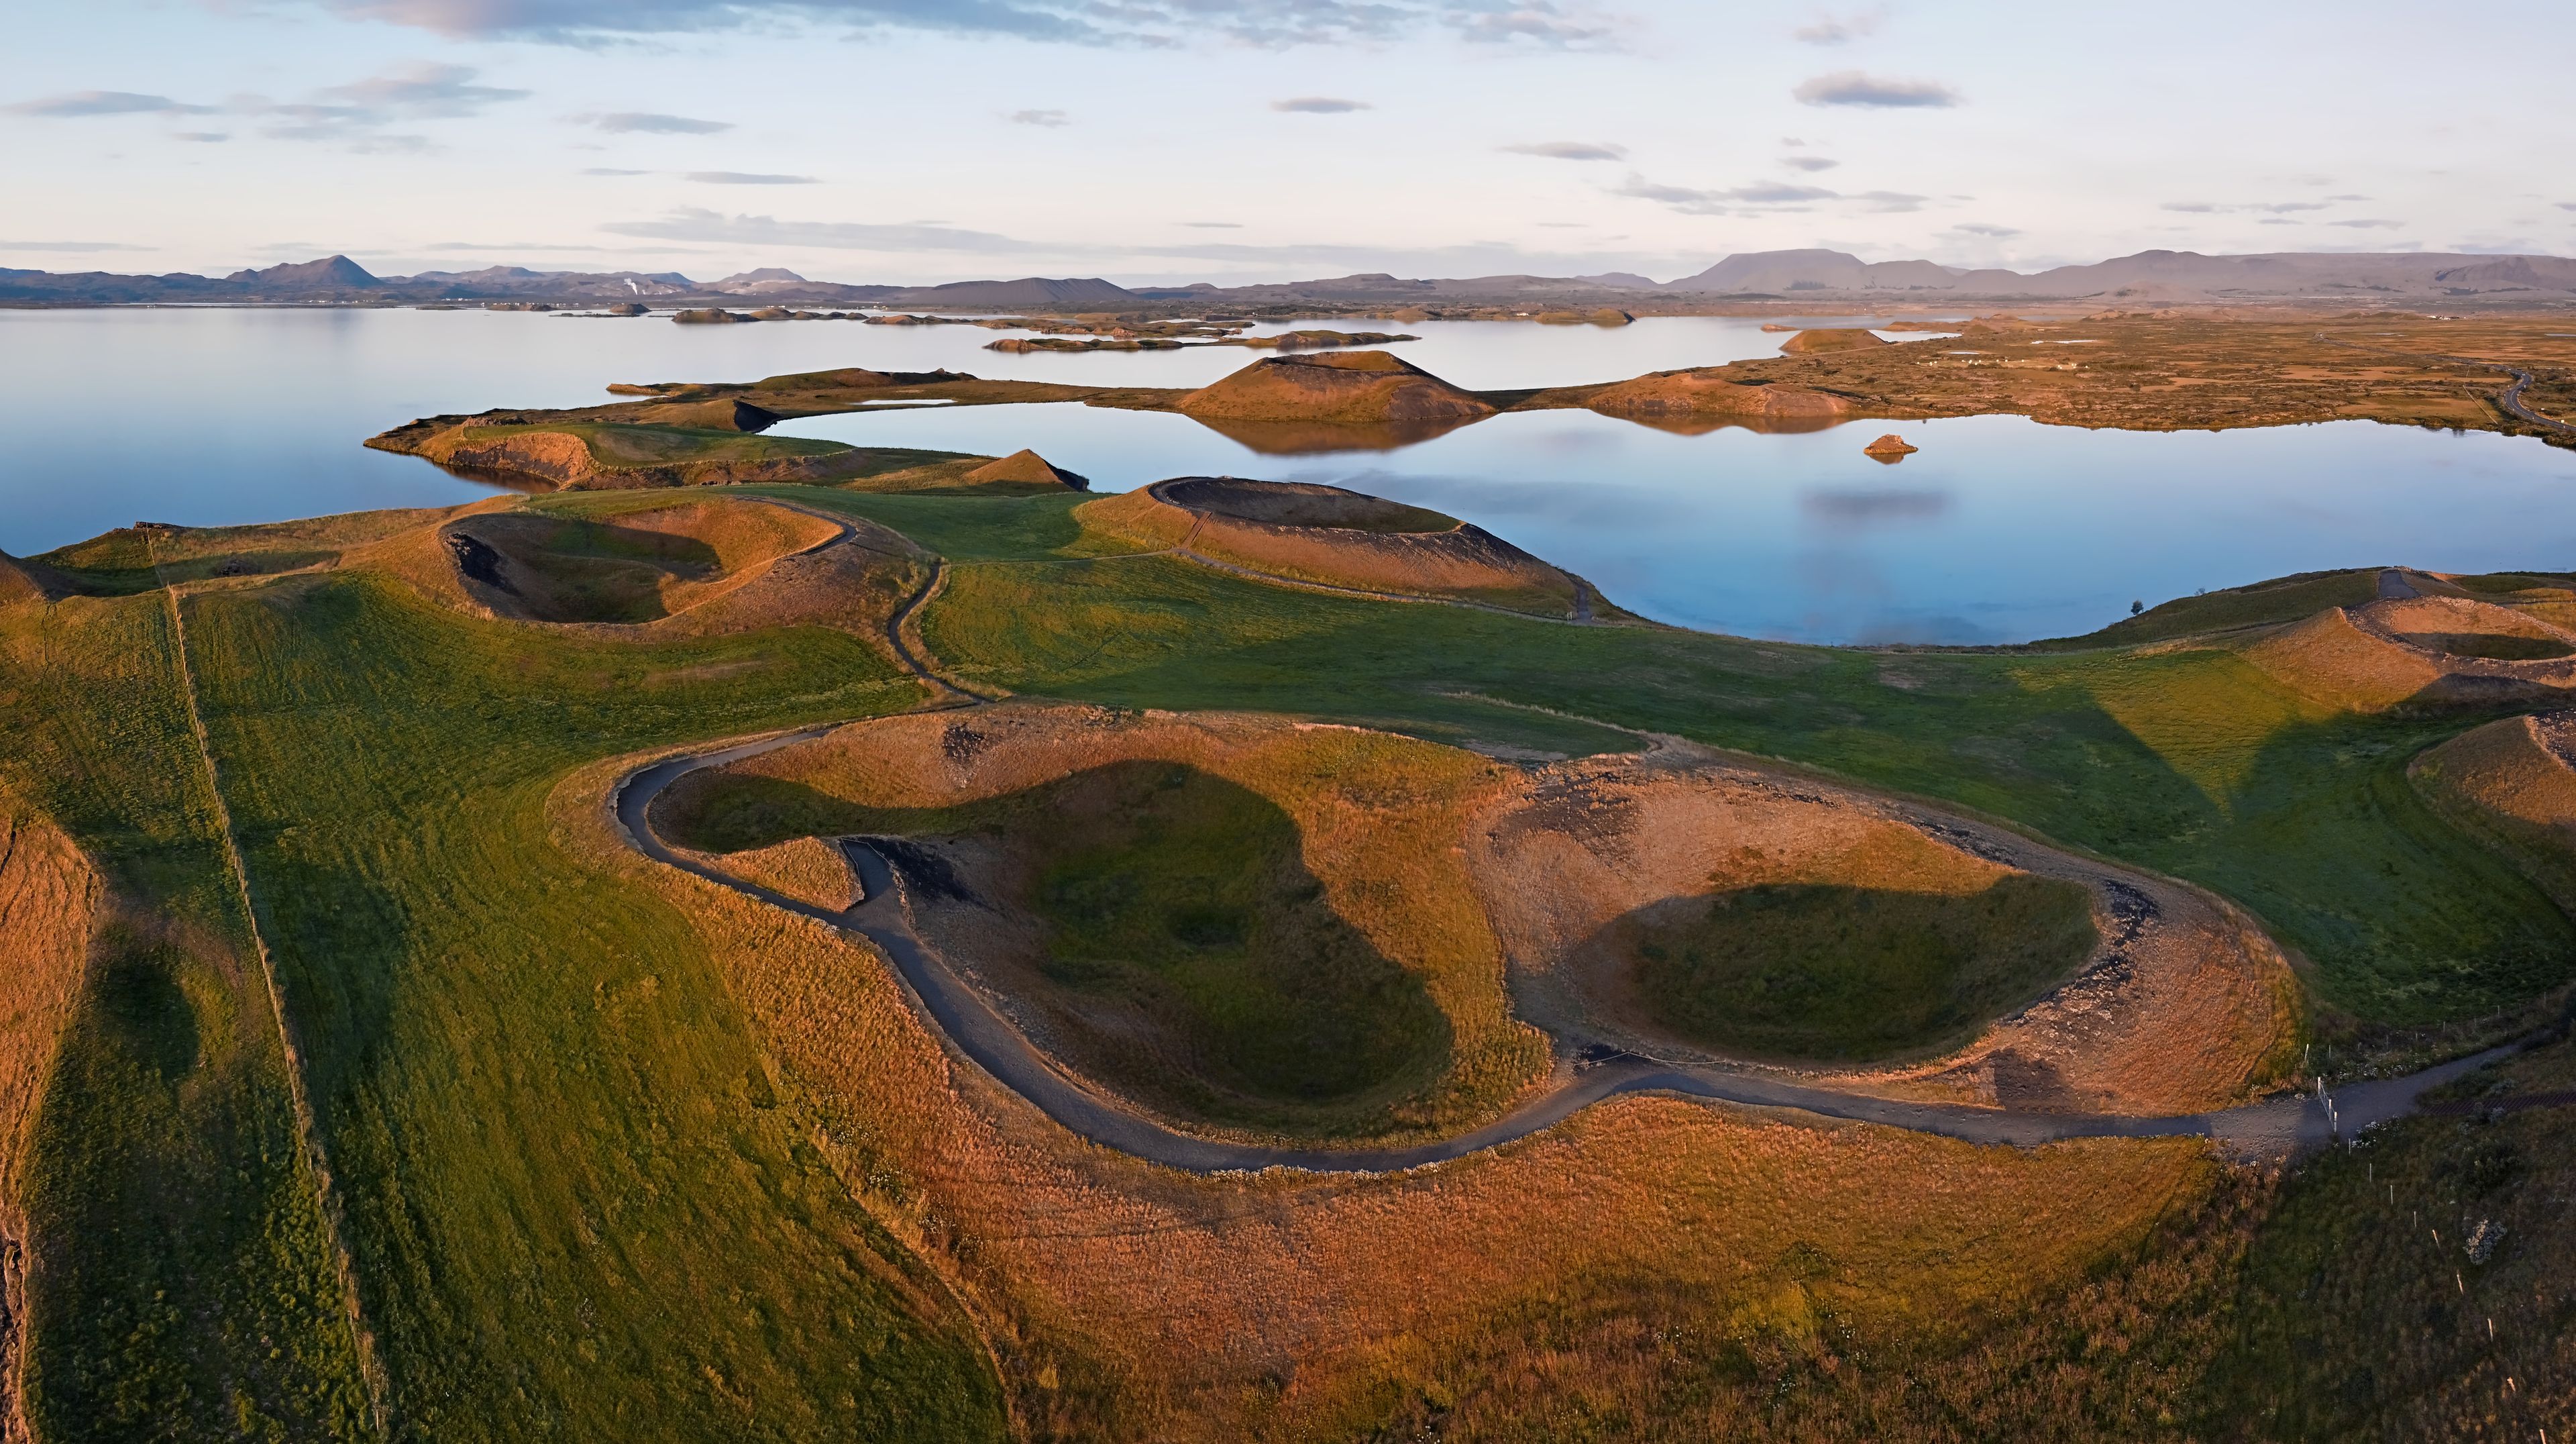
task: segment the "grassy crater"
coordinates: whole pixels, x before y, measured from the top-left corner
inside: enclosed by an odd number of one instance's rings
[[[2087,891],[2072,882],[2011,874],[1974,893],[1910,891],[1837,884],[1769,883],[1656,905],[1626,920],[1634,988],[1647,1017],[1693,1042],[1745,1055],[1863,1062],[1928,1049],[1960,1039],[1985,1020],[2078,966],[2098,944]]]
[[[1038,1011],[1051,1043],[1081,1069],[1177,1115],[1297,1133],[1345,1133],[1438,1076],[1449,1059],[1451,1025],[1417,978],[1340,917],[1304,861],[1296,822],[1262,794],[1184,763],[1146,760],[1110,763],[1005,796],[946,809],[883,808],[847,802],[784,780],[745,774],[673,794],[665,832],[692,845],[727,852],[799,835],[872,834],[974,840],[1012,859],[1010,883],[974,878],[967,886],[1036,923],[1040,953],[1022,966],[982,957],[988,975]]]

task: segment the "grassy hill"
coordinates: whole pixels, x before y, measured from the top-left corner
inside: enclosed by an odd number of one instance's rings
[[[2425,1118],[2280,1180],[2226,1164],[2194,1140],[2103,1139],[2022,1151],[1642,1097],[1601,1106],[1513,1147],[1392,1179],[1176,1174],[1080,1144],[943,1050],[866,947],[631,858],[609,837],[604,787],[633,760],[700,741],[907,711],[929,698],[884,641],[901,592],[696,634],[568,626],[478,612],[405,570],[441,561],[430,514],[201,532],[126,531],[37,560],[49,582],[0,601],[0,783],[12,815],[59,830],[103,891],[62,1023],[9,1037],[43,1080],[0,1215],[24,1218],[22,1413],[36,1438],[1060,1438],[2341,1437],[2382,1424],[2421,1436],[2567,1417],[2562,1121],[2544,1108],[2476,1126]],[[1628,750],[1661,733],[1948,805],[2208,888],[2255,915],[2297,956],[2321,1052],[2384,1061],[2550,1014],[2576,972],[2576,926],[2525,869],[2409,779],[2416,758],[2526,704],[2422,700],[2362,712],[2285,684],[2246,639],[2354,595],[2343,574],[2214,597],[2063,652],[1865,653],[1331,595],[1214,570],[1083,525],[1078,497],[881,492],[860,484],[685,492],[709,507],[773,497],[896,531],[943,566],[913,630],[948,672],[982,689],[1168,713],[1255,711],[1370,726],[1515,757]],[[1034,903],[1092,972],[1055,981],[1141,999],[1166,1076],[1247,1097],[1341,1097],[1407,1074],[1436,1029],[1347,947],[1314,979],[1308,816],[1186,769],[1110,778],[1121,821],[1033,792],[976,821],[1029,837]],[[2038,939],[1987,991],[2002,997],[2057,966],[2077,924],[2066,897],[2036,888],[1929,904],[1908,893],[1867,924]],[[1809,951],[1851,920],[1846,900],[1763,897]],[[530,558],[627,556],[543,505]],[[2565,1088],[2565,1043],[2515,1062],[2499,1093]],[[2509,1229],[2491,1263],[2459,1262],[2455,1230],[2492,1216]],[[2557,606],[2554,578],[2462,587]],[[1730,918],[1667,955],[1706,963]],[[837,812],[831,827],[931,823]]]

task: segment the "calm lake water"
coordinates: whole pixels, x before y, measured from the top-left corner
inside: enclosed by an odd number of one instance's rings
[[[2092,630],[2143,602],[2295,571],[2401,562],[2440,571],[2576,568],[2576,455],[2531,441],[2346,423],[2226,433],[2094,433],[1997,416],[1915,424],[1862,422],[1810,434],[1677,436],[1581,411],[1503,415],[1403,449],[1267,456],[1182,417],[1061,405],[924,409],[789,422],[781,432],[861,443],[996,452],[1030,446],[1109,491],[1191,472],[1332,482],[1442,509],[1587,576],[1620,604],[1678,625],[1805,641],[2004,642]],[[33,553],[141,519],[208,526],[488,496],[420,461],[362,450],[363,437],[424,413],[597,403],[610,381],[739,379],[843,364],[1101,384],[1202,385],[1266,353],[1228,347],[1179,352],[1009,355],[982,350],[994,331],[816,322],[708,328],[520,313],[175,309],[0,313],[0,551]],[[1409,329],[1425,339],[1391,348],[1431,372],[1476,389],[1568,383],[1772,354],[1780,338],[1741,318],[1654,318],[1617,330],[1507,323],[1326,322],[1346,329]],[[1893,428],[1924,449],[1891,468],[1860,455],[1868,439]]]

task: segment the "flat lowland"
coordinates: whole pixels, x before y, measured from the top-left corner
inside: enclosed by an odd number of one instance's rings
[[[2072,978],[1942,1055],[1943,1018],[1915,1016],[1901,1046],[1831,1007],[1792,1021],[1880,1060],[1821,1065],[1906,1097],[2160,1111],[2208,1079],[2391,1066],[2546,1020],[2576,971],[2576,925],[2501,834],[2438,790],[2504,722],[2557,696],[2552,657],[2489,655],[2528,618],[2566,626],[2566,578],[2341,575],[2243,589],[2053,649],[1863,653],[1375,599],[1220,569],[1092,523],[1080,494],[979,495],[787,484],[586,492],[248,529],[130,528],[34,559],[0,610],[0,766],[13,849],[0,874],[23,991],[0,1076],[35,1080],[14,1197],[23,1214],[22,1405],[34,1437],[1076,1438],[2347,1437],[2373,1420],[2425,1437],[2562,1422],[2569,1388],[2563,1110],[2519,1104],[2570,1085],[2564,1042],[2474,1081],[2476,1111],[2408,1122],[2284,1177],[2234,1167],[2193,1139],[2105,1139],[2017,1150],[1660,1097],[1626,1096],[1510,1146],[1395,1176],[1181,1175],[1079,1142],[941,1045],[869,946],[636,854],[617,836],[607,791],[641,761],[725,739],[853,720],[813,753],[900,734],[909,768],[771,780],[786,833],[742,832],[739,866],[826,902],[847,882],[816,838],[856,824],[901,832],[1008,909],[925,902],[931,932],[1065,943],[1022,996],[1146,1026],[1143,1077],[1348,1128],[1483,1116],[1540,1070],[1522,981],[1552,973],[1569,1010],[1652,1025],[1573,964],[1527,969],[1479,858],[1492,820],[1556,791],[1565,856],[1606,860],[1556,893],[1570,950],[1633,969],[1671,897],[1684,959],[1718,895],[1846,885],[1971,900],[2018,876],[2080,886],[2097,941]],[[506,516],[522,565],[635,621],[546,621],[474,600],[447,529]],[[1976,961],[1944,978],[1998,1008],[2068,953]],[[941,711],[890,632],[978,693],[1052,700]],[[764,591],[796,559],[876,558],[805,602]],[[1236,1052],[1247,1005],[1343,1047]],[[1812,953],[1827,913],[1754,908],[1764,941]],[[1987,943],[1997,916],[1939,906],[1902,930]],[[2068,894],[2028,888],[2013,916],[2044,944]],[[1815,842],[1756,867],[1727,829]],[[2140,1062],[2156,1045],[2218,1039],[2182,1068]],[[1103,719],[1013,738],[1012,714]],[[1892,348],[1753,365],[1876,365]],[[1260,948],[1313,939],[1318,976]],[[2158,909],[2132,941],[2120,881]]]
[[[1171,480],[1088,504],[1080,513],[1085,525],[1149,548],[1172,548],[1192,556],[1278,578],[1366,592],[1460,600],[1543,616],[1592,618],[1620,615],[1583,581],[1478,528],[1442,514],[1328,486],[1201,477]]]

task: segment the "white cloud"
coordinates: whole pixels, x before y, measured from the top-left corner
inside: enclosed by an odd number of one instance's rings
[[[1615,144],[1569,141],[1554,141],[1537,143],[1508,145],[1500,148],[1505,152],[1539,157],[1578,161],[1600,161],[1624,159],[1627,154],[1626,148]]]
[[[91,90],[58,94],[0,107],[5,113],[48,118],[74,118],[142,114],[211,114],[217,107],[181,103],[166,96],[118,91]]]
[[[1024,109],[1011,113],[1007,118],[1011,123],[1046,128],[1059,128],[1071,124],[1067,112],[1059,109]]]
[[[691,181],[704,184],[777,186],[819,184],[818,178],[804,175],[736,172],[730,171],[698,171],[686,173],[685,178]]]
[[[1933,81],[1876,77],[1857,71],[1846,71],[1813,77],[1792,90],[1793,97],[1806,105],[1882,108],[1945,108],[1960,105],[1963,98],[1954,89]]]
[[[699,135],[721,133],[735,128],[732,123],[650,112],[615,112],[611,113],[587,113],[573,117],[575,123],[587,125],[608,133],[677,134]]]
[[[1882,9],[1841,17],[1828,14],[1820,15],[1815,21],[1791,31],[1793,38],[1803,43],[1821,46],[1838,46],[1875,33],[1884,22],[1887,13]]]
[[[1275,112],[1301,114],[1342,114],[1373,109],[1371,103],[1350,99],[1320,96],[1306,96],[1273,101],[1269,108]]]

